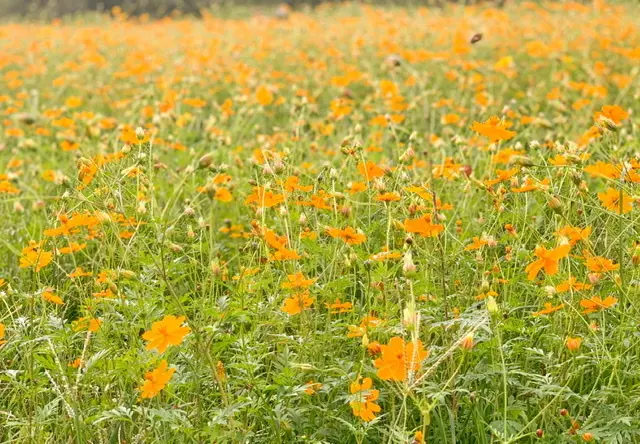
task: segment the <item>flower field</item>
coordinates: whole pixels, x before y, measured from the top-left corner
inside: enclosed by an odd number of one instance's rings
[[[474,6],[383,8],[350,3],[278,13],[204,13],[201,19],[129,17],[119,10],[97,20],[92,16],[0,26],[0,443],[179,443],[183,442],[320,443],[640,443],[640,4],[597,1],[587,3],[517,2],[498,9],[489,2]]]

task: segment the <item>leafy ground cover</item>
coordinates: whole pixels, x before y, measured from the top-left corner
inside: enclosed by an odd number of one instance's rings
[[[635,4],[608,4],[601,0],[591,3],[522,3],[499,10],[487,5],[438,9],[381,9],[353,4],[320,7],[317,11],[235,19],[205,14],[201,20],[128,18],[118,10],[104,20],[1,25],[0,30],[0,374],[0,437],[3,442],[392,442],[396,443],[640,442],[640,224],[640,164],[638,134],[640,51],[640,11]]]

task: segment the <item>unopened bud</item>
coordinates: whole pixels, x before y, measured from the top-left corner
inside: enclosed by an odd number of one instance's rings
[[[405,275],[410,274],[415,272],[417,268],[412,259],[412,253],[410,249],[404,254],[403,263],[403,271]]]
[[[204,155],[198,160],[198,166],[203,169],[208,168],[213,162],[213,154],[209,153]]]
[[[466,334],[460,343],[460,347],[465,350],[470,350],[473,348],[474,344],[474,338],[473,333]]]
[[[489,313],[493,315],[498,314],[499,314],[499,308],[494,297],[490,295],[487,299],[486,306]]]
[[[136,278],[136,273],[130,270],[120,270],[119,273],[121,277],[131,280]]]
[[[563,204],[557,196],[553,196],[548,202],[549,207],[555,212],[559,214],[561,213]]]
[[[212,270],[213,275],[218,276],[221,274],[222,270],[218,260],[213,260],[215,261],[211,261],[210,266],[211,272]]]

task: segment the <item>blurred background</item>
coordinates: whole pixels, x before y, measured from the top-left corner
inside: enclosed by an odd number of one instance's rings
[[[0,13],[4,16],[10,15],[51,16],[58,16],[89,11],[109,11],[114,7],[119,6],[129,14],[140,14],[147,13],[160,16],[169,14],[173,11],[178,10],[188,13],[195,13],[202,7],[209,6],[213,3],[221,3],[220,1],[208,0],[0,0]]]
[[[0,18],[23,16],[48,18],[89,11],[96,11],[101,12],[108,11],[117,6],[130,15],[149,14],[156,17],[168,15],[175,11],[179,11],[189,14],[197,14],[201,8],[223,8],[231,6],[271,6],[276,8],[280,5],[286,5],[293,8],[312,8],[324,3],[336,3],[342,0],[181,0],[0,0]],[[434,6],[448,2],[461,3],[493,2],[499,5],[506,1],[511,2],[521,0],[368,0],[367,3],[398,5],[427,5]]]

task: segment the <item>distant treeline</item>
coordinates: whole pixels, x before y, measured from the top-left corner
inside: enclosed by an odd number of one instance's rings
[[[339,3],[344,0],[0,0],[0,16],[28,16],[32,15],[52,17],[91,11],[106,12],[117,6],[130,15],[149,14],[156,17],[160,17],[171,14],[177,11],[188,14],[198,14],[203,8],[239,6],[276,6],[280,4],[287,4],[293,9],[315,7],[324,3]],[[363,0],[364,2],[373,4],[442,6],[447,3],[473,4],[482,3],[493,3],[503,7],[506,3],[515,3],[523,0]],[[591,0],[578,0],[586,3]]]

